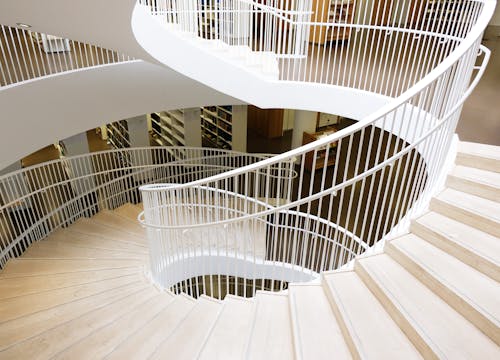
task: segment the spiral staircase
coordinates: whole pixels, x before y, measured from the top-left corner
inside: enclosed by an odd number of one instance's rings
[[[90,218],[83,218],[34,244],[19,258],[10,260],[0,274],[0,353],[2,359],[76,359],[99,358],[120,359],[173,358],[177,359],[298,358],[306,359],[349,358],[496,358],[500,354],[499,307],[500,292],[499,241],[500,159],[497,148],[464,143],[457,157],[457,165],[449,175],[446,189],[431,201],[430,211],[412,223],[410,233],[387,242],[382,253],[356,258],[353,270],[324,272],[318,282],[290,284],[289,289],[281,292],[259,291],[253,299],[229,295],[222,301],[201,295],[197,300],[185,294],[176,295],[155,286],[148,276],[148,243],[144,229],[135,221],[143,206],[126,204],[112,211],[102,211]]]
[[[441,9],[433,2],[416,2],[415,6],[389,0],[393,20],[364,21],[382,10],[360,1],[358,15],[342,21],[324,22],[308,0],[291,3],[240,1],[205,2],[149,0],[110,1],[102,4],[99,19],[114,8],[124,37],[113,41],[113,28],[106,32],[106,23],[87,34],[74,32],[75,38],[100,44],[114,50],[82,45],[92,63],[71,65],[71,58],[62,55],[52,69],[14,39],[32,35],[7,26],[13,44],[2,43],[0,96],[18,88],[88,70],[139,62],[116,54],[122,52],[180,74],[188,81],[263,107],[281,106],[340,113],[359,119],[355,125],[284,154],[269,156],[196,148],[140,148],[108,151],[62,159],[0,176],[0,359],[106,358],[123,359],[195,359],[470,358],[491,359],[500,358],[500,149],[492,146],[455,141],[454,133],[462,105],[482,77],[490,52],[481,45],[481,36],[496,4],[492,0],[450,2]],[[347,46],[309,41],[326,32],[349,37]],[[64,21],[56,18],[50,28],[71,34]],[[313,172],[305,166],[310,157],[326,165]],[[327,170],[329,155],[335,157],[335,170]],[[204,67],[189,59],[204,57]],[[81,50],[82,43],[70,43]]]

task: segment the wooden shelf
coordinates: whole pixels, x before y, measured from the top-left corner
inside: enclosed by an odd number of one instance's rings
[[[162,146],[186,146],[185,137],[185,133],[184,114],[183,110],[172,110],[170,111],[163,111],[150,114],[151,120],[151,125],[155,142]]]
[[[311,171],[335,165],[336,161],[337,151],[337,147],[336,143],[331,145],[328,150],[328,159],[326,159],[327,151],[326,147],[316,152],[312,151],[306,154],[305,159],[305,170]],[[311,133],[303,132],[303,145],[313,142],[323,137],[331,135],[337,131],[337,126],[330,126],[323,129],[321,132]]]
[[[355,4],[354,0],[313,0],[312,8],[313,10],[313,17],[319,22],[332,25],[311,26],[309,41],[320,45],[332,41],[348,40],[350,36],[350,28],[332,24],[353,24],[355,9]]]
[[[210,106],[201,108],[201,120],[202,128],[203,146],[227,149],[233,149],[233,117],[232,106]]]

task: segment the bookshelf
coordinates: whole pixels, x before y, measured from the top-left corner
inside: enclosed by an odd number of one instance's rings
[[[128,130],[128,125],[126,120],[121,120],[106,125],[107,135],[109,144],[116,148],[116,149],[127,148],[131,147],[130,140],[130,136]]]
[[[246,151],[247,115],[247,110],[246,106],[209,106],[201,108],[201,122],[202,142],[203,146],[207,147],[220,148],[229,150]]]
[[[161,146],[185,146],[184,129],[184,113],[182,109],[177,110],[156,112],[150,114],[152,135],[152,138],[155,144]]]
[[[327,152],[326,148],[316,151],[316,161],[314,164],[314,159],[315,153],[312,151],[306,154],[305,159],[305,169],[309,171],[313,171],[318,169],[322,169],[325,165],[325,158],[327,167],[335,165],[336,161],[337,149],[336,143],[328,148],[328,157],[326,160]],[[329,126],[322,129],[321,131],[313,133],[303,132],[303,145],[313,142],[327,136],[331,135],[337,131],[337,126]]]
[[[353,22],[355,9],[355,0],[313,0],[312,3],[313,18],[316,18],[316,21],[324,23],[341,24],[352,24]],[[311,26],[309,42],[317,44],[323,44],[332,41],[337,41],[348,40],[350,36],[350,28],[338,26],[327,26],[329,27],[324,26]]]

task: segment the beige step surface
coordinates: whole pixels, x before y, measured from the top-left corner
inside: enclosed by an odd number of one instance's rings
[[[18,258],[9,260],[5,268],[0,273],[0,279],[6,278],[32,276],[36,276],[52,274],[69,273],[106,269],[120,269],[134,267],[140,268],[144,265],[144,261],[135,259],[112,259],[114,260],[104,259],[29,259]]]
[[[34,258],[65,258],[67,259],[72,258],[76,259],[80,258],[95,259],[135,259],[146,260],[148,256],[146,254],[142,253],[125,252],[112,250],[85,248],[75,246],[62,242],[42,240],[31,245],[23,255],[23,259]]]
[[[297,359],[330,359],[333,357],[337,359],[351,359],[351,354],[336,320],[328,298],[321,285],[289,285],[289,296],[295,352]]]
[[[0,325],[4,322],[54,307],[83,298],[97,294],[111,288],[115,288],[136,282],[141,281],[140,275],[136,274],[132,274],[110,279],[96,281],[94,282],[57,289],[45,292],[21,296],[0,300]]]
[[[451,188],[494,201],[500,202],[500,173],[482,170],[476,168],[461,166],[456,166],[448,176],[447,182],[447,186]]]
[[[70,273],[34,276],[19,278],[10,278],[0,279],[0,299],[4,299],[33,294],[79,285],[96,282],[97,281],[116,278],[126,275],[138,274],[138,268],[132,267],[133,268],[115,269],[105,269],[97,271],[86,271]]]
[[[352,352],[358,358],[383,359],[421,359],[421,355],[363,282],[354,271],[327,274],[323,277],[323,283],[347,343]]]
[[[356,271],[392,317],[426,358],[473,359],[494,359],[500,357],[500,348],[477,328],[453,309],[394,260],[387,255],[383,254],[365,258],[356,262]]]
[[[203,296],[198,298],[194,307],[182,321],[171,335],[164,341],[160,345],[156,350],[150,359],[153,360],[158,360],[170,357],[179,360],[188,360],[197,358],[200,352],[205,339],[207,338],[222,308],[220,301]]]
[[[411,273],[418,278],[457,311],[480,329],[499,345],[500,343],[500,287],[498,283],[490,278],[418,237],[410,234],[393,240],[386,245],[386,252],[407,269]]]
[[[209,360],[213,359],[228,360],[244,358],[246,346],[250,333],[254,312],[254,301],[229,295],[224,298],[223,307],[209,336],[204,346],[199,358]]]
[[[10,321],[3,323],[0,327],[0,349],[2,349],[16,343],[40,334],[50,329],[96,309],[118,300],[131,294],[144,287],[144,282],[138,282],[116,288],[108,289],[98,294],[77,300],[26,316]]]
[[[112,211],[116,214],[126,218],[132,221],[137,221],[137,218],[139,214],[142,210],[142,205],[136,205],[128,203]]]
[[[290,359],[294,358],[293,338],[292,339],[291,319],[288,296],[266,292],[258,292],[255,298],[256,304],[254,318],[250,337],[247,349],[247,359]]]
[[[128,232],[140,237],[146,236],[146,232],[144,228],[139,224],[138,220],[134,220],[121,216],[113,211],[105,210],[101,211],[92,217],[92,220],[96,221],[96,222]]]
[[[440,193],[437,197],[433,198],[430,205],[431,210],[454,219],[458,221],[477,228],[492,235],[500,237],[500,203],[495,202],[476,196],[451,189],[446,189]]]
[[[110,353],[131,334],[141,328],[155,317],[173,301],[173,296],[165,293],[161,293],[154,296],[136,307],[131,311],[109,324],[94,331],[86,337],[68,347],[57,354],[52,358],[57,359],[66,359],[71,360],[92,358],[97,359],[103,358]]]
[[[147,246],[146,237],[142,237],[132,234],[128,232],[119,230],[113,227],[108,226],[86,218],[81,218],[68,228],[71,232],[77,232],[95,236],[104,236],[114,240],[122,241],[146,247]]]
[[[45,241],[52,242],[58,242],[84,248],[89,248],[109,250],[125,252],[139,253],[148,254],[148,248],[141,244],[140,245],[115,239],[111,239],[101,235],[90,235],[71,231],[71,227],[65,229],[61,229],[51,234]]]
[[[195,301],[184,296],[180,295],[175,298],[166,308],[142,327],[138,329],[128,337],[121,342],[113,351],[106,356],[106,359],[114,359],[118,360],[129,359],[148,359],[156,350],[176,329],[190,311],[196,305]]]
[[[456,162],[457,164],[496,172],[500,172],[500,154],[499,147],[491,145],[468,142],[460,142]]]
[[[89,335],[93,331],[102,327],[131,311],[141,304],[159,292],[151,286],[144,284],[144,286],[128,296],[124,297],[113,303],[95,310],[89,312],[71,321],[49,330],[37,336],[16,344],[1,352],[0,355],[3,359],[46,359],[51,358],[60,351]]]
[[[434,212],[429,212],[412,223],[411,228],[412,233],[422,238],[437,247],[482,272],[497,281],[500,281],[500,239],[494,236],[481,231],[475,228]]]

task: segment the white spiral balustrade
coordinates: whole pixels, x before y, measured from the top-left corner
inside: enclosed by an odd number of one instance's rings
[[[173,31],[222,46],[245,46],[253,53],[272,52],[279,61],[280,81],[298,81],[354,88],[362,91],[395,97],[389,104],[356,124],[315,142],[248,166],[186,184],[145,185],[141,188],[144,205],[143,223],[147,228],[153,251],[152,268],[153,278],[162,286],[196,295],[205,294],[214,296],[231,292],[230,284],[240,278],[244,289],[259,290],[257,284],[268,290],[282,290],[286,281],[305,281],[313,279],[321,272],[337,269],[368,249],[407,229],[411,218],[421,215],[440,185],[446,166],[462,105],[480,79],[490,56],[489,50],[481,46],[482,33],[493,12],[495,1],[450,1],[443,8],[432,9],[435,3],[423,1],[412,7],[407,2],[388,1],[391,17],[367,24],[363,21],[384,11],[367,2],[353,1],[357,14],[345,23],[321,21],[320,8],[312,9],[310,2],[269,1],[264,5],[246,1],[215,2],[157,1],[139,1]],[[222,24],[228,12],[232,14],[249,14],[245,19],[245,40],[227,43],[227,32]],[[323,44],[308,44],[309,32],[333,31],[349,32],[347,44],[328,41]],[[298,178],[284,188],[281,181],[274,181],[273,170],[286,168],[295,161]],[[324,166],[306,176],[306,158],[310,156]],[[216,16],[209,36],[200,29],[205,16]],[[286,37],[294,27],[302,27],[307,35]],[[234,15],[232,29],[241,27],[241,17]],[[332,169],[326,166],[331,153],[337,165]],[[294,15],[279,22],[277,13]],[[436,10],[432,18],[423,18],[432,10]],[[198,280],[199,275],[210,275],[207,280]],[[305,50],[294,57],[297,48]]]
[[[266,155],[239,153],[225,150],[182,147],[152,147],[104,151],[56,160],[29,167],[0,177],[0,267],[4,266],[9,259],[20,256],[33,242],[41,240],[57,229],[68,226],[81,217],[89,217],[103,209],[114,209],[126,203],[140,203],[138,188],[140,185],[157,182],[184,183],[204,178],[256,162],[270,156]]]
[[[120,63],[134,60],[133,58],[117,52],[97,46],[55,36],[32,31],[26,28],[0,25],[0,87],[23,82],[29,80],[66,72],[108,64]]]

